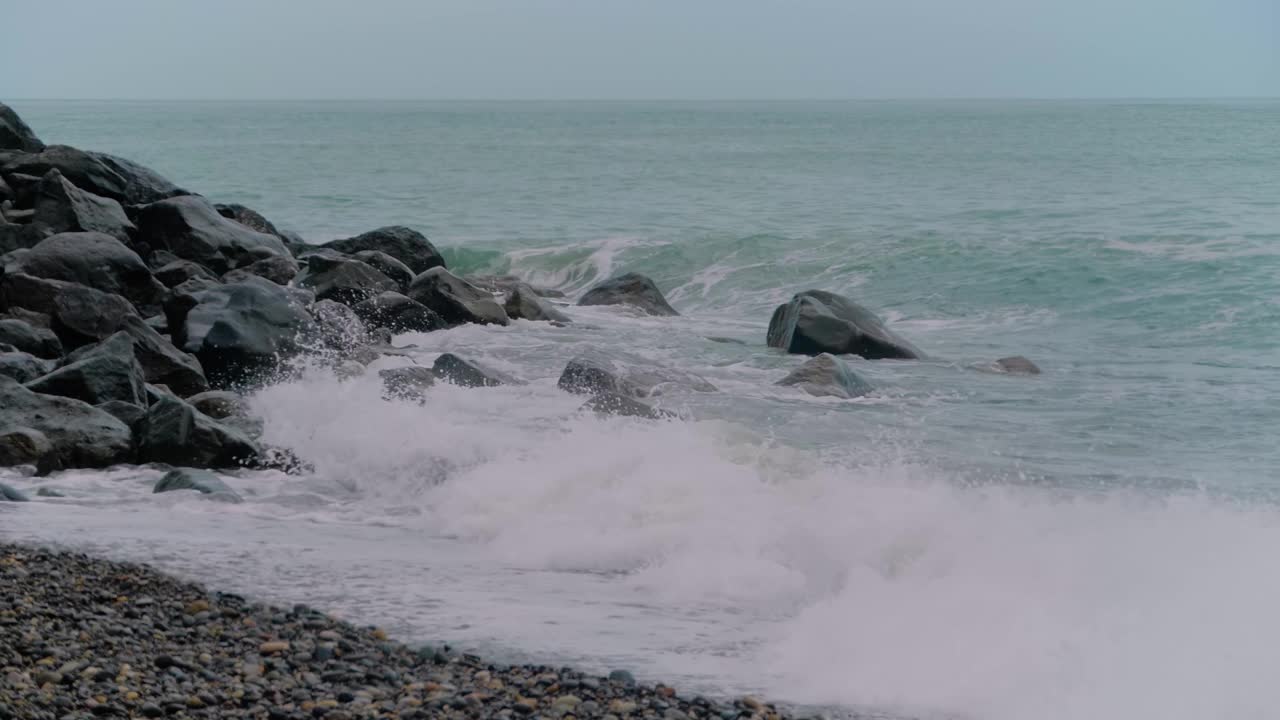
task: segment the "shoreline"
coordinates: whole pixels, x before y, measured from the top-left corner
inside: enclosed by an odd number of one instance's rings
[[[242,718],[353,720],[357,718],[623,718],[784,720],[793,716],[752,697],[728,701],[683,697],[666,685],[639,684],[624,670],[603,678],[571,669],[537,665],[502,665],[443,646],[411,647],[388,637],[383,629],[341,621],[301,604],[287,608],[259,603],[236,594],[213,591],[199,583],[182,580],[145,564],[110,561],[77,551],[0,541],[0,626],[11,642],[0,644],[0,720],[107,717]]]

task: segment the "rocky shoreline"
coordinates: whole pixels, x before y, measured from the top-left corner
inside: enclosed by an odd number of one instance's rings
[[[500,665],[441,646],[410,647],[392,640],[379,628],[354,626],[302,605],[286,608],[263,605],[237,595],[213,592],[142,565],[106,561],[75,552],[0,543],[0,720],[74,720],[97,717],[144,718],[244,718],[280,720],[382,718],[638,718],[672,720],[780,720],[791,716],[752,697],[728,701],[683,697],[667,686],[639,684],[624,670],[600,677],[565,668],[529,665]]]

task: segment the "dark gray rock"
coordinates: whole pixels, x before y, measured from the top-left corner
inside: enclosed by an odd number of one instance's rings
[[[210,390],[187,398],[187,402],[201,412],[215,419],[224,419],[239,415],[249,415],[250,413],[247,401],[244,397],[234,392],[218,390]]]
[[[210,418],[176,397],[162,395],[150,407],[139,434],[139,454],[142,462],[156,462],[195,467],[238,467],[252,464],[261,452],[253,440],[239,430]]]
[[[579,394],[596,394],[606,392],[631,397],[643,398],[662,394],[668,390],[688,390],[702,392],[711,392],[716,390],[715,386],[697,375],[679,370],[659,366],[639,357],[621,353],[607,353],[597,350],[586,350],[573,358],[566,366],[558,382],[560,389]]]
[[[436,267],[420,274],[414,280],[406,295],[435,312],[450,326],[468,323],[508,325],[509,321],[506,313],[491,293],[475,287],[453,275],[443,267]]]
[[[206,470],[191,468],[175,468],[164,475],[156,484],[153,489],[153,493],[161,493],[182,490],[193,490],[203,494],[211,495],[234,502],[241,502],[242,498],[215,474]]]
[[[13,318],[0,318],[0,342],[13,346],[18,350],[44,359],[55,359],[63,356],[63,346],[55,333],[45,327],[36,327],[24,320]]]
[[[255,231],[275,236],[283,241],[287,240],[286,236],[261,214],[255,210],[239,204],[215,204],[215,209],[223,217],[237,222]]]
[[[363,251],[373,250],[383,252],[403,263],[414,273],[422,273],[434,267],[445,267],[444,257],[439,252],[421,233],[403,226],[386,226],[362,234],[355,237],[328,242],[324,246],[348,255]]]
[[[118,400],[113,400],[95,405],[96,408],[108,413],[115,417],[128,426],[136,433],[141,429],[141,424],[147,416],[147,409],[138,405]]]
[[[4,483],[0,483],[0,502],[28,502],[29,498],[24,494],[15,488]],[[0,465],[4,465],[4,451],[3,446],[4,438],[0,435]],[[12,463],[15,464],[31,464],[29,463]]]
[[[436,380],[434,372],[428,368],[416,366],[407,366],[380,370],[378,374],[384,384],[384,398],[420,400],[427,389],[433,386]]]
[[[582,408],[589,410],[601,415],[624,416],[655,420],[676,417],[673,413],[655,408],[632,397],[606,391],[595,394],[584,403]]]
[[[234,283],[251,276],[258,276],[280,285],[288,285],[299,272],[299,266],[297,262],[292,256],[282,255],[273,255],[253,262],[244,267],[232,270],[222,276],[222,281],[228,283]]]
[[[49,229],[41,225],[36,225],[27,223],[19,224],[10,223],[0,218],[0,256],[13,251],[33,247],[52,233]]]
[[[415,332],[428,332],[448,327],[443,318],[425,306],[397,292],[385,292],[353,306],[353,310],[367,325],[377,328],[385,328],[394,333]]]
[[[998,359],[991,364],[988,369],[995,372],[1009,374],[1036,375],[1041,374],[1041,369],[1032,361],[1022,356],[1011,356]]]
[[[541,297],[528,285],[521,283],[513,287],[507,294],[504,305],[505,310],[511,319],[523,319],[532,321],[571,322],[570,318],[561,312]]]
[[[146,403],[145,380],[142,368],[135,358],[131,337],[122,332],[112,336],[101,343],[84,348],[80,355],[68,358],[68,362],[50,373],[27,383],[27,387],[36,392],[79,399],[94,405],[114,400],[140,405]]]
[[[129,427],[111,415],[79,400],[58,396],[36,393],[8,378],[0,377],[0,427],[26,427],[42,432],[53,445],[52,458],[57,465],[64,468],[83,467],[93,468],[128,462],[134,459],[133,437]]]
[[[491,387],[501,385],[521,384],[507,374],[464,359],[451,353],[444,353],[437,358],[433,365],[432,371],[438,378],[456,385],[467,387]]]
[[[165,288],[152,275],[151,271],[139,256],[114,237],[99,232],[75,232],[53,235],[5,264],[6,273],[19,273],[38,278],[75,283],[107,293],[119,295],[142,307],[155,307],[165,294]]]
[[[397,290],[402,292],[408,288],[416,274],[407,265],[388,254],[377,250],[366,250],[353,253],[352,257],[374,268],[398,284]]]
[[[29,210],[33,209],[42,175],[31,175],[24,173],[4,173],[4,178],[12,194],[12,206],[9,210],[25,209]],[[0,151],[0,165],[7,164],[8,160],[2,160],[4,154]]]
[[[680,314],[667,303],[666,299],[653,281],[646,276],[636,273],[629,273],[613,277],[591,288],[578,301],[579,306],[610,305],[627,305],[635,307],[650,315],[661,316],[675,316]]]
[[[0,169],[0,173],[7,177],[18,174],[42,178],[51,170],[57,170],[75,186],[92,194],[126,203],[132,203],[128,196],[128,184],[125,178],[92,154],[69,146],[61,145],[50,145],[37,153],[22,155],[12,159]]]
[[[303,268],[294,281],[297,286],[312,290],[318,300],[330,300],[348,305],[353,305],[383,292],[401,289],[398,283],[364,262],[351,258],[331,258],[316,253],[306,257]]]
[[[513,289],[520,285],[529,286],[537,296],[547,298],[564,298],[565,294],[561,291],[555,289],[537,286],[528,283],[516,276],[511,275],[471,274],[464,277],[466,281],[477,287],[495,293],[510,294]]]
[[[302,347],[301,336],[314,330],[312,317],[287,289],[264,279],[254,277],[238,283],[214,287],[187,295],[176,295],[164,306],[174,344],[198,359],[212,388],[225,389],[241,384],[258,382],[277,368],[280,361],[296,355]]]
[[[314,321],[314,336],[327,348],[344,351],[349,351],[369,342],[370,337],[364,323],[353,309],[342,303],[327,299],[315,302],[309,309]]]
[[[7,377],[20,383],[25,383],[44,375],[50,371],[52,364],[41,360],[33,355],[24,352],[9,351],[0,353],[0,376]]]
[[[19,427],[0,430],[0,466],[32,465],[36,467],[39,474],[45,474],[57,469],[54,459],[52,443],[44,433],[27,427]]]
[[[75,232],[96,232],[105,234],[125,243],[130,241],[131,233],[136,229],[117,200],[98,196],[80,189],[63,177],[59,170],[53,169],[43,177],[37,189],[32,222],[47,229],[52,234]]]
[[[115,198],[127,205],[143,205],[172,197],[191,194],[155,171],[130,160],[104,153],[89,151],[89,155],[112,171],[124,181],[123,198]]]
[[[70,282],[33,277],[24,273],[5,273],[0,279],[0,307],[6,307],[11,314],[16,308],[50,316],[50,328],[55,332],[65,348],[73,348],[103,339],[119,330],[129,317],[138,317],[133,305],[123,297]]]
[[[795,386],[814,396],[831,396],[849,399],[868,394],[872,391],[871,385],[852,371],[842,360],[828,353],[824,353],[808,360],[776,384],[780,386]]]
[[[205,199],[195,196],[180,196],[156,202],[141,208],[136,218],[139,239],[149,244],[152,249],[164,249],[181,258],[197,262],[220,274],[236,268],[245,266],[270,255],[290,255],[282,241],[276,236],[255,231],[235,221],[223,217]]]
[[[809,290],[796,294],[789,303],[779,306],[770,320],[767,338],[767,345],[795,354],[816,355],[823,353],[858,355],[868,359],[916,359],[921,357],[920,351],[904,339],[890,331],[875,314],[843,296],[819,290]]]
[[[204,391],[210,386],[199,361],[195,356],[179,350],[148,323],[135,315],[124,318],[120,327],[120,332],[127,334],[132,341],[135,355],[144,372],[147,382],[166,385],[180,396],[184,397]]]
[[[220,281],[210,270],[199,264],[188,260],[176,259],[159,267],[154,272],[154,277],[166,287],[173,288],[193,278],[200,278],[216,284]]]
[[[43,150],[45,146],[31,129],[12,108],[0,102],[0,149],[9,149],[32,153],[37,153]]]

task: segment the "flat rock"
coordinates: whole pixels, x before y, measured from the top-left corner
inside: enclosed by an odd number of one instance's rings
[[[112,415],[81,401],[69,398],[36,393],[8,378],[0,377],[0,427],[26,427],[42,432],[53,445],[52,455],[59,467],[100,467],[132,461],[134,457],[133,439],[130,428]]]
[[[63,177],[60,171],[52,169],[42,178],[37,190],[34,205],[33,224],[43,226],[52,234],[71,232],[99,232],[113,237],[122,242],[129,242],[132,233],[136,229],[117,200],[99,196],[80,189]]]
[[[823,353],[808,360],[776,384],[780,386],[795,386],[813,396],[831,396],[849,399],[868,394],[872,391],[872,386],[851,370],[842,360],[828,353]]]
[[[572,322],[570,318],[561,312],[540,296],[528,284],[518,283],[507,292],[504,304],[504,308],[510,318],[537,321],[559,322],[563,323]]]
[[[101,343],[84,348],[79,354],[69,357],[67,362],[57,369],[28,383],[27,387],[36,392],[79,399],[93,405],[113,400],[139,405],[146,404],[145,386],[146,382],[142,368],[135,358],[131,337],[122,332],[112,336]]]
[[[414,273],[422,273],[432,268],[445,266],[444,258],[425,236],[415,230],[402,226],[385,226],[348,239],[335,240],[325,244],[326,247],[348,255],[370,250],[383,252],[405,264]]]
[[[34,326],[24,320],[16,318],[0,318],[0,342],[13,346],[18,350],[41,358],[52,359],[62,357],[63,347],[56,334],[47,328]]]
[[[195,467],[238,467],[253,463],[259,455],[259,447],[246,434],[205,415],[175,396],[162,396],[151,404],[139,436],[139,451],[142,462],[156,462]]]
[[[45,146],[31,129],[12,108],[0,102],[0,149],[11,149],[31,153],[37,153],[43,150]]]
[[[680,314],[669,305],[662,293],[651,279],[638,273],[629,273],[613,277],[589,289],[578,301],[579,306],[610,305],[628,305],[639,309],[650,315],[661,316],[675,316]]]
[[[819,290],[808,290],[795,295],[790,302],[778,307],[770,320],[766,344],[793,354],[814,355],[829,353],[837,355],[852,354],[869,359],[917,359],[923,355],[912,344],[889,330],[880,318],[873,313],[843,296]]]
[[[119,240],[109,235],[97,232],[67,232],[48,237],[29,250],[8,261],[5,266],[6,273],[19,273],[38,278],[74,283],[107,293],[119,295],[142,307],[156,307],[165,294],[165,287],[152,276],[151,270],[141,258]]]
[[[141,208],[136,219],[139,239],[148,243],[151,248],[167,250],[178,257],[199,263],[219,274],[248,265],[269,255],[291,255],[279,237],[253,230],[235,221],[222,216],[205,199],[195,196],[179,196],[150,204]]]
[[[394,333],[415,332],[428,332],[448,327],[443,318],[425,306],[398,292],[385,292],[357,304],[352,309],[370,327],[387,329]]]
[[[491,387],[501,385],[521,384],[509,375],[462,358],[452,353],[443,353],[435,361],[432,368],[433,373],[440,379],[463,387]]]
[[[401,285],[364,262],[351,258],[335,258],[313,254],[306,257],[303,268],[294,281],[297,286],[312,290],[318,300],[330,300],[348,305],[353,305],[384,292],[399,290]]]
[[[442,267],[436,267],[419,274],[414,280],[406,295],[435,312],[450,326],[468,323],[508,325],[509,318],[492,294],[476,287],[458,278]]]
[[[584,394],[612,393],[630,397],[643,398],[661,394],[671,389],[689,390],[703,392],[716,391],[716,387],[700,376],[680,370],[659,366],[640,357],[617,352],[609,353],[592,349],[578,354],[567,364],[558,382],[560,388],[569,392]]]
[[[215,474],[206,470],[194,468],[175,468],[164,475],[153,488],[153,493],[162,493],[183,490],[193,490],[203,494],[212,495],[235,502],[239,502],[243,499]]]

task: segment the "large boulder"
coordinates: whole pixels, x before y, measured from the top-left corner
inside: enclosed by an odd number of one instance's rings
[[[153,277],[151,271],[139,256],[114,237],[99,232],[72,232],[51,236],[5,264],[6,273],[20,273],[33,277],[74,283],[125,297],[139,307],[156,307],[166,293],[164,286]]]
[[[43,177],[37,189],[34,205],[33,224],[44,227],[52,234],[72,232],[94,232],[106,234],[124,243],[130,242],[130,234],[137,229],[117,201],[96,195],[80,189],[70,182],[58,170],[53,169]]]
[[[278,255],[272,255],[253,262],[243,267],[232,270],[222,276],[222,281],[228,283],[238,282],[252,275],[264,278],[280,285],[288,285],[298,273],[299,267],[297,262],[292,256]]]
[[[215,204],[215,209],[223,217],[237,222],[255,231],[275,236],[285,242],[286,238],[273,224],[257,211],[240,204]]]
[[[402,292],[411,284],[415,274],[408,266],[394,257],[384,252],[375,250],[367,250],[354,253],[352,257],[372,267],[398,284],[396,289]]]
[[[209,495],[221,500],[233,502],[241,502],[242,498],[221,479],[216,475],[206,470],[191,468],[175,468],[162,477],[153,488],[153,493],[162,493],[183,490],[193,490],[203,494]]]
[[[405,264],[413,273],[422,273],[434,267],[445,267],[444,258],[425,236],[415,230],[402,226],[385,226],[351,238],[336,240],[326,243],[325,247],[350,255],[362,251],[373,250],[383,252]]]
[[[0,212],[0,256],[13,251],[32,247],[51,234],[50,230],[42,225],[27,223],[18,224],[5,221]]]
[[[264,373],[273,371],[281,360],[295,355],[301,348],[300,335],[311,330],[313,319],[302,304],[285,288],[255,276],[238,283],[213,287],[190,294],[175,295],[165,306],[172,338],[178,349],[196,355],[212,387],[221,389],[261,380]]]
[[[115,198],[127,205],[141,205],[155,202],[172,197],[191,194],[186,190],[182,189],[155,171],[130,160],[104,153],[90,151],[88,154],[122,178],[124,182],[123,198]]]
[[[141,461],[200,467],[238,467],[252,464],[259,455],[259,447],[249,437],[238,430],[208,417],[177,397],[170,395],[161,395],[150,407],[139,434],[139,453]]]
[[[131,338],[125,333],[121,332],[98,344],[84,348],[59,368],[26,384],[28,388],[41,393],[76,398],[94,405],[114,400],[145,406],[146,397],[144,373],[135,356]]]
[[[789,303],[779,306],[770,320],[766,344],[793,354],[818,355],[822,353],[858,355],[868,359],[916,359],[922,356],[919,350],[903,338],[890,331],[875,314],[843,296],[819,290],[808,290],[795,295]]]
[[[24,320],[16,318],[0,318],[0,343],[8,344],[23,352],[40,358],[51,359],[60,358],[63,354],[62,345],[56,334],[47,328],[37,327]]]
[[[385,292],[357,304],[352,309],[370,327],[387,329],[394,333],[415,332],[427,332],[447,327],[447,323],[436,313],[425,306],[397,292]]]
[[[128,317],[138,317],[132,303],[121,296],[104,292],[71,282],[33,277],[24,273],[6,273],[0,279],[0,308],[7,308],[10,313],[16,308],[48,315],[51,327],[65,347],[73,348],[104,339],[120,329]]]
[[[290,255],[289,251],[278,237],[253,230],[235,221],[224,217],[206,200],[197,196],[178,196],[141,207],[137,214],[138,238],[154,249],[164,249],[181,258],[197,262],[220,274],[236,268],[248,265],[269,255]]]
[[[52,363],[43,361],[35,356],[24,352],[16,351],[5,351],[0,353],[0,375],[24,384],[46,374],[51,369]]]
[[[93,194],[129,204],[127,180],[99,158],[90,153],[66,145],[50,145],[37,153],[21,155],[11,159],[0,171],[7,176],[19,174],[43,178],[50,170],[58,170],[63,176],[77,187]]]
[[[332,300],[321,300],[314,303],[308,310],[314,319],[314,327],[313,336],[325,347],[341,351],[351,351],[367,343],[371,338],[364,323],[351,307]]]
[[[176,259],[157,267],[154,273],[154,277],[168,288],[173,288],[193,278],[201,278],[215,284],[219,282],[218,277],[202,265],[188,260]],[[247,269],[241,269],[230,272],[237,273],[242,272]]]
[[[368,264],[352,258],[333,258],[313,253],[305,259],[303,268],[294,281],[297,286],[312,290],[318,300],[330,300],[348,305],[353,305],[383,292],[401,289],[399,284]]]
[[[7,105],[0,103],[0,149],[18,150],[30,153],[38,153],[46,147],[15,111]]]
[[[487,387],[520,384],[517,380],[506,374],[472,361],[464,359],[452,353],[444,353],[439,356],[433,364],[432,371],[440,379],[464,387]]]
[[[700,376],[675,369],[659,366],[639,357],[621,353],[608,353],[592,349],[578,354],[567,364],[558,382],[560,389],[579,394],[596,394],[607,392],[625,396],[641,398],[659,395],[669,390],[689,390],[703,392],[714,392],[716,387]]]
[[[202,392],[209,387],[199,360],[193,355],[181,351],[137,315],[124,317],[117,335],[125,334],[132,343],[135,356],[143,370],[146,381],[155,384],[163,384],[182,397]]]
[[[93,468],[128,462],[134,459],[133,437],[129,427],[111,415],[88,404],[71,398],[37,393],[8,378],[0,377],[0,427],[26,427],[43,433],[52,444],[52,458],[61,468],[86,467]]]
[[[828,353],[824,353],[808,360],[776,384],[780,386],[795,386],[813,396],[830,396],[848,399],[862,396],[872,391],[871,385],[852,371],[842,360]]]
[[[653,281],[646,276],[636,273],[629,273],[613,277],[591,288],[578,301],[579,306],[608,305],[627,305],[635,307],[650,315],[661,316],[675,316],[680,314],[667,303],[666,299]]]
[[[468,323],[508,325],[509,318],[492,294],[476,287],[455,276],[443,267],[435,267],[416,276],[406,295],[437,313],[450,326]]]
[[[110,414],[131,428],[135,434],[142,428],[142,423],[147,415],[147,409],[143,406],[119,400],[111,400],[95,405],[95,407]]]
[[[504,304],[504,308],[510,318],[534,321],[565,322],[571,322],[570,318],[561,312],[537,294],[535,290],[526,284],[521,283],[516,285],[507,293]]]

